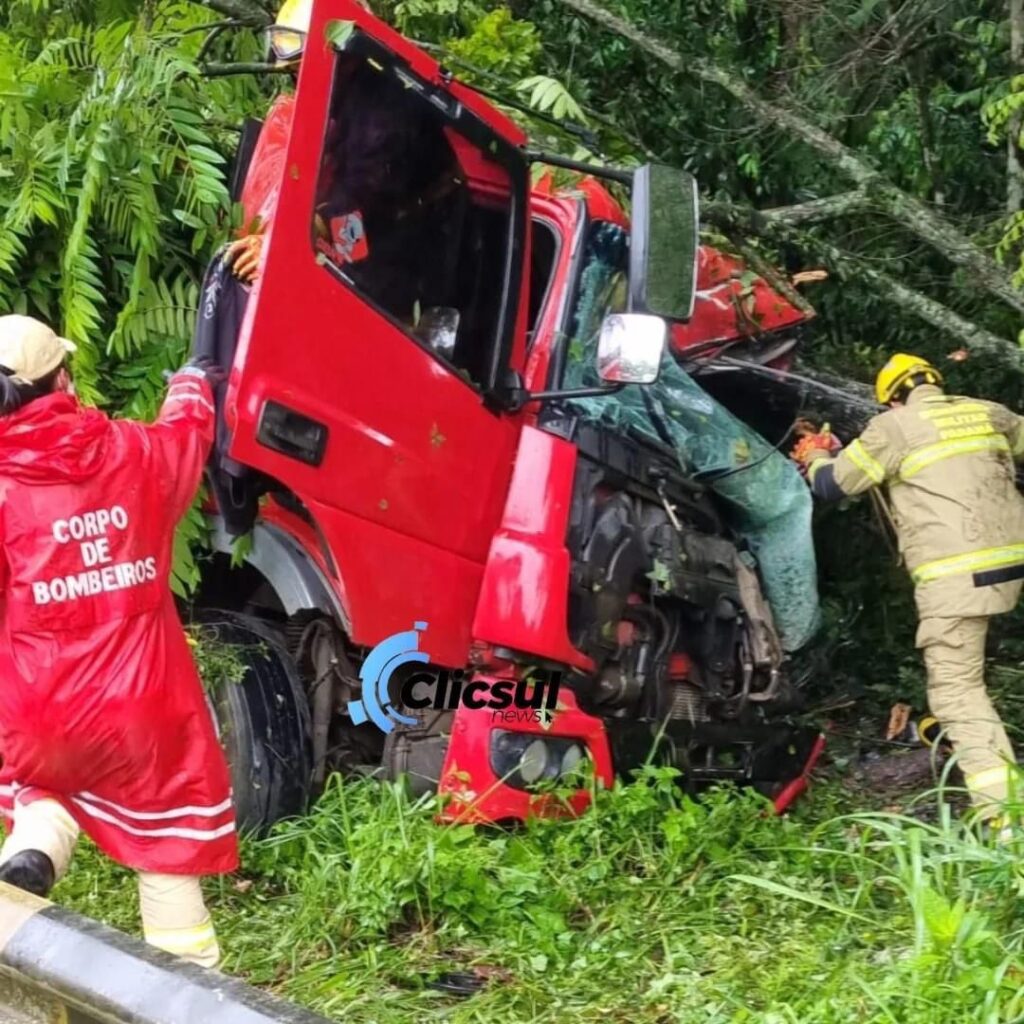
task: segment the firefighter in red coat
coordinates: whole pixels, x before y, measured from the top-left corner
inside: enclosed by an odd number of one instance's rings
[[[65,365],[73,346],[36,319],[5,315],[0,320],[0,810],[12,826],[0,852],[0,879],[44,896],[67,869],[80,828],[109,856],[138,872],[142,921],[147,942],[209,967],[218,961],[217,939],[200,891],[199,876],[232,871],[239,862],[228,770],[168,584],[174,530],[197,490],[215,424],[209,364],[191,365],[174,376],[158,419],[152,425],[116,419],[77,404]]]

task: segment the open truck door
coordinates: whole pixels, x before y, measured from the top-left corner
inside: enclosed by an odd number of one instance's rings
[[[226,397],[230,458],[262,474],[279,502],[264,515],[284,515],[289,508],[313,530],[348,616],[352,641],[368,644],[424,618],[446,650],[430,648],[435,660],[463,663],[488,546],[502,514],[521,423],[504,398],[516,385],[525,359],[523,263],[528,247],[528,170],[520,130],[475,94],[454,82],[440,66],[351,0],[317,0],[304,52],[279,194],[265,240],[262,267],[248,304]]]

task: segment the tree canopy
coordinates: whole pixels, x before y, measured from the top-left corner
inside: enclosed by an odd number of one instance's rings
[[[655,159],[687,167],[701,181],[707,227],[790,271],[825,266],[831,278],[806,292],[821,316],[804,356],[814,363],[864,378],[893,349],[918,350],[942,364],[953,386],[1019,401],[1024,233],[1019,142],[1024,96],[1021,3],[989,0],[731,0],[685,3],[656,0],[371,0],[377,13],[505,104],[546,148],[619,164]],[[0,0],[0,309],[41,314],[80,344],[76,373],[82,395],[121,414],[146,415],[155,407],[165,372],[185,354],[203,268],[235,223],[225,186],[243,119],[261,115],[288,76],[268,74],[262,30],[274,17],[269,0]]]

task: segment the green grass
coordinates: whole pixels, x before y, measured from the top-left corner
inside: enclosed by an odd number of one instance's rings
[[[310,818],[280,825],[269,838],[245,842],[243,875],[209,882],[208,891],[225,955],[224,968],[338,1020],[349,1022],[450,1022],[586,1021],[799,1024],[1005,1022],[1024,1019],[1024,870],[1012,846],[993,844],[942,812],[936,825],[883,813],[842,814],[839,788],[823,787],[792,818],[775,819],[753,793],[713,792],[698,803],[682,795],[667,769],[650,769],[639,783],[597,795],[595,809],[575,821],[537,822],[515,833],[437,826],[430,803],[411,804],[399,789],[370,782],[333,783]],[[55,898],[131,932],[138,930],[132,877],[85,847]],[[484,991],[464,1000],[430,989],[427,983],[447,971],[476,971],[490,979]]]

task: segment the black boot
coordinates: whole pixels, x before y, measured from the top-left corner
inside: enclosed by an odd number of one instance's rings
[[[0,882],[4,882],[38,896],[44,897],[48,895],[55,882],[55,870],[52,860],[43,852],[30,849],[16,854],[0,866]]]

